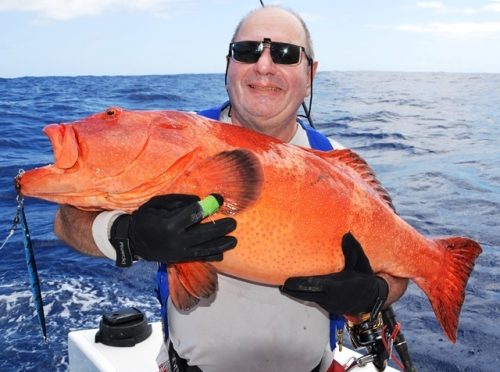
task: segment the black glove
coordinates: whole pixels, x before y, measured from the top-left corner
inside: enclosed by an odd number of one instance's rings
[[[281,291],[293,297],[303,300],[315,302],[332,314],[343,315],[355,315],[372,311],[375,306],[381,307],[387,298],[388,292],[388,283],[383,279],[375,275],[361,246],[351,233],[343,235],[342,248],[345,258],[345,267],[343,271],[332,274],[318,276],[289,278],[281,288]]]
[[[133,260],[138,256],[146,260],[168,263],[176,263],[190,261],[222,261],[224,251],[234,248],[237,242],[236,238],[231,236],[224,236],[236,228],[236,221],[232,218],[225,218],[202,224],[198,223],[203,219],[201,207],[198,202],[200,200],[196,195],[171,194],[154,197],[131,214],[118,217],[112,226],[110,241],[117,251],[117,266],[130,266]],[[214,195],[221,206],[224,199],[218,195]]]

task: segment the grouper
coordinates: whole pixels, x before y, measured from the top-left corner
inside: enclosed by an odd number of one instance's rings
[[[90,211],[119,210],[130,213],[156,195],[175,193],[194,194],[203,197],[213,193],[220,194],[224,199],[224,205],[213,217],[233,216],[237,222],[237,229],[232,233],[238,240],[236,248],[226,252],[221,262],[187,262],[168,266],[170,291],[174,305],[180,309],[190,308],[201,297],[210,296],[217,288],[217,272],[258,283],[280,286],[290,277],[320,275],[338,272],[345,268],[341,244],[342,238],[348,231],[359,241],[375,273],[384,273],[413,280],[427,296],[439,322],[450,340],[456,341],[458,318],[464,299],[465,286],[481,248],[477,242],[464,237],[425,237],[396,214],[389,196],[365,161],[353,151],[346,149],[323,152],[290,145],[273,138],[238,126],[217,122],[194,114],[175,111],[130,111],[114,107],[74,122],[48,125],[43,129],[53,145],[54,164],[27,171],[18,181],[22,194]]]

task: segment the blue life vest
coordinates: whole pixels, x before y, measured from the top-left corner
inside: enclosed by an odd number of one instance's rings
[[[161,312],[164,328],[164,333],[165,341],[168,337],[167,301],[169,296],[168,277],[166,264],[161,263],[157,273],[157,296],[161,306]],[[333,150],[333,147],[328,138],[298,118],[297,121],[306,132],[307,134],[309,143],[312,149],[327,151]],[[330,313],[330,347],[332,351],[335,347],[336,343],[336,331],[344,328],[344,318]],[[222,112],[225,109],[229,106],[229,101],[227,101],[219,106],[203,110],[197,112],[197,114],[214,120],[219,120]]]
[[[312,149],[324,151],[328,151],[333,150],[333,146],[326,136],[325,136],[298,118],[297,121],[306,132],[308,137],[309,143]],[[222,112],[224,110],[229,106],[229,101],[227,101],[219,106],[199,111],[197,114],[215,120],[219,120]]]

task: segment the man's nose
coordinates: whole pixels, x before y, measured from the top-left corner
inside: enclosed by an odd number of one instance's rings
[[[272,60],[271,56],[270,49],[269,47],[264,47],[264,49],[259,59],[255,64],[255,68],[259,73],[264,74],[273,73],[276,67],[276,65]]]

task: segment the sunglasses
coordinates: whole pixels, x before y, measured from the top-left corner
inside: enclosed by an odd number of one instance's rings
[[[303,51],[310,66],[312,63],[312,59],[306,52],[304,47],[293,44],[281,42],[273,42],[268,38],[264,38],[264,41],[242,41],[230,43],[229,48],[229,57],[233,58],[236,61],[246,63],[256,63],[262,55],[264,48],[269,47],[272,60],[275,64],[292,65],[300,64]]]

